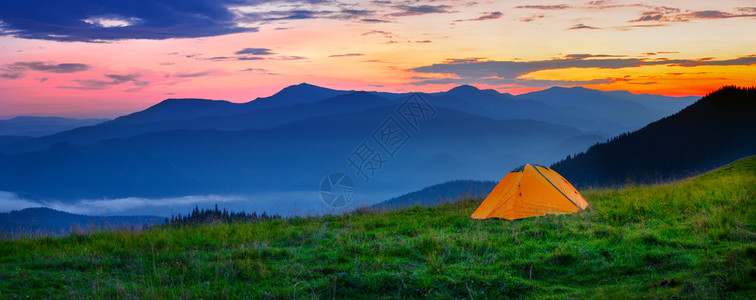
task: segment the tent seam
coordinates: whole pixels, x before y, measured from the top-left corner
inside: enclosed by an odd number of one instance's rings
[[[557,190],[569,201],[574,205],[581,211],[586,211],[578,205],[572,200],[560,189],[553,183],[544,175],[541,172],[536,166],[533,166],[534,169]]]
[[[496,207],[496,208],[492,210],[492,212],[499,209],[500,208],[510,201],[511,199],[504,202],[503,202],[497,206]],[[518,182],[520,181],[519,180],[520,179],[521,179],[522,174],[524,174],[524,167],[523,170],[519,172],[518,172],[520,176],[518,179]],[[487,218],[491,217],[491,213],[489,213],[486,218]],[[518,187],[519,189],[519,182]]]

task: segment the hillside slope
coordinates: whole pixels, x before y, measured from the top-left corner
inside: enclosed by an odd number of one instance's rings
[[[69,213],[48,208],[41,208],[28,208],[17,211],[12,211],[8,213],[0,213],[0,238],[12,238],[22,236],[50,236],[64,236],[74,233],[82,233],[97,230],[117,230],[129,228],[141,229],[144,225],[150,226],[162,223],[165,219],[160,217],[152,216],[91,216]]]
[[[648,183],[678,179],[713,169],[743,157],[756,154],[756,88],[725,87],[710,94],[676,114],[652,123],[633,133],[621,135],[608,142],[591,147],[585,152],[552,165],[552,168],[561,174],[576,186],[595,186],[620,185],[629,182]]]
[[[373,205],[369,208],[380,210],[404,208],[408,208],[414,206],[433,206],[453,201],[462,198],[475,198],[486,197],[493,189],[498,182],[492,181],[456,180],[430,186],[414,192],[408,193]]]
[[[0,241],[0,296],[10,298],[297,298],[506,298],[637,298],[756,298],[756,158],[751,157],[703,176],[667,185],[581,191],[592,206],[586,213],[540,217],[516,221],[472,220],[469,216],[483,199],[470,199],[436,207],[401,210],[235,224],[155,228],[143,233],[101,233],[58,238]]]

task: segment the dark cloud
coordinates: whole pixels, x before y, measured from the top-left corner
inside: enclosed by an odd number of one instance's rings
[[[667,73],[665,74],[675,76],[686,75],[697,75],[710,74],[713,72],[691,72],[687,73],[678,72],[674,73]]]
[[[374,15],[375,11],[371,10],[365,10],[347,9],[343,9],[340,13],[336,14],[332,17],[342,19],[355,19],[362,18]]]
[[[591,26],[580,23],[568,28],[568,30],[588,29],[602,29],[600,28]]]
[[[243,13],[243,20],[249,22],[262,22],[288,20],[317,19],[321,18],[326,19],[338,19],[347,20],[368,18],[374,15],[376,11],[370,10],[347,9],[345,8],[338,10],[315,10],[296,8],[297,9],[285,10],[272,10],[260,12]],[[324,3],[328,1],[320,1]]]
[[[103,74],[103,76],[110,80],[82,79],[77,79],[73,81],[80,85],[76,86],[59,86],[56,88],[67,89],[90,90],[103,90],[111,86],[118,85],[130,82],[135,86],[140,89],[149,85],[150,81],[140,81],[141,74],[137,73],[132,74],[123,75],[113,74]]]
[[[198,60],[215,61],[227,61],[238,60],[242,61],[257,60],[263,60],[264,58],[259,56],[268,56],[276,54],[271,49],[267,48],[245,48],[233,53],[237,56],[224,56],[208,57],[204,57],[200,54],[187,55],[188,58],[193,58]]]
[[[250,72],[262,74],[267,75],[279,75],[278,73],[274,73],[269,71],[269,70],[261,68],[249,68],[241,70],[243,72]]]
[[[482,14],[482,16],[476,18],[466,19],[462,19],[453,21],[453,22],[474,21],[481,21],[497,19],[501,18],[504,14],[500,12],[487,12]]]
[[[386,20],[371,18],[361,19],[362,22],[371,23],[390,23],[390,21]]]
[[[737,13],[733,13],[717,10],[690,11],[682,13],[679,9],[661,6],[663,7],[654,7],[650,10],[642,12],[641,16],[637,19],[632,20],[629,22],[647,22],[651,21],[660,22],[687,22],[692,20],[721,19],[748,17],[756,17],[756,9],[742,7],[736,9]]]
[[[716,10],[706,10],[704,11],[695,11],[688,15],[692,18],[703,19],[720,19],[738,17],[751,17],[756,15],[752,14],[739,14],[741,15],[729,13]]]
[[[8,64],[1,69],[0,77],[2,78],[15,79],[22,78],[27,71],[36,71],[50,73],[73,73],[85,71],[91,68],[89,65],[78,63],[62,63],[60,64],[36,61],[29,62],[17,62],[10,64]]]
[[[591,9],[607,9],[620,8],[635,7],[644,8],[652,10],[659,10],[673,12],[678,12],[681,10],[677,8],[662,6],[655,6],[646,4],[638,3],[627,3],[623,4],[612,1],[591,1],[588,6],[582,7],[580,8]]]
[[[205,72],[187,73],[178,73],[173,76],[181,78],[186,78],[201,77],[210,75],[214,72],[208,71],[203,71]]]
[[[522,22],[531,22],[537,20],[535,19],[540,19],[545,17],[545,15],[534,15],[529,17],[518,19]]]
[[[271,49],[265,48],[245,48],[234,53],[237,55],[242,55],[246,54],[253,55],[271,55],[276,53],[271,52]]]
[[[126,39],[154,39],[185,38],[214,36],[242,32],[256,32],[258,28],[238,27],[236,21],[236,17],[229,7],[245,3],[258,4],[271,1],[253,0],[138,0],[119,1],[99,0],[25,0],[23,1],[0,1],[0,19],[4,25],[3,34],[21,38],[63,41],[78,41],[91,42]]]
[[[422,73],[430,73],[449,74],[454,75],[460,78],[480,78],[493,77],[513,79],[525,74],[540,70],[551,69],[576,68],[618,68],[633,67],[641,65],[643,61],[639,59],[630,58],[626,59],[612,59],[604,58],[590,59],[580,54],[576,54],[557,59],[538,61],[487,61],[480,58],[450,59],[443,63],[411,69],[411,71]]]
[[[302,56],[301,56],[280,56],[275,59],[282,60],[304,60],[309,58]]]
[[[562,10],[571,8],[569,5],[565,4],[560,4],[558,5],[529,5],[517,6],[514,8],[523,9],[531,9],[550,10]]]
[[[641,17],[635,20],[632,21],[634,22],[653,21],[659,21],[665,16],[661,13],[655,12],[644,12]]]
[[[365,32],[360,35],[365,36],[376,34],[381,35],[382,35],[386,38],[394,38],[399,36],[395,34],[396,33],[386,31],[376,30],[370,30],[372,31]]]
[[[211,61],[230,61],[237,60],[242,61],[263,60],[265,59],[263,57],[255,56],[217,56],[215,57],[204,58],[200,57],[194,59],[200,60]]]
[[[626,57],[626,55],[618,55],[598,54],[569,54],[565,56],[565,59],[580,60],[590,58],[597,58]]]
[[[439,78],[427,79],[410,83],[412,85],[422,86],[423,85],[452,85],[475,84],[484,84],[494,86],[511,85],[513,84],[526,87],[539,87],[562,86],[585,85],[610,83],[616,80],[608,77],[600,79],[579,81],[557,80],[547,80],[531,79],[513,78],[511,79],[495,77],[487,77],[474,80],[463,78]]]
[[[485,61],[485,58],[477,57],[470,57],[472,58],[452,59],[446,59],[444,63],[447,64],[463,64],[470,63],[481,62]]]
[[[634,28],[641,28],[660,27],[664,27],[669,25],[665,23],[656,23],[654,24],[640,24],[623,26],[619,26],[613,27],[616,29],[621,31],[625,31],[630,30]]]
[[[311,10],[297,9],[292,10],[288,10],[272,11],[249,13],[244,14],[246,21],[251,22],[274,21],[289,20],[293,20],[312,19],[317,18],[321,16],[325,13],[331,13],[329,12],[323,12]]]
[[[360,53],[349,53],[345,54],[340,54],[330,55],[329,57],[333,58],[344,57],[349,57],[364,56],[364,54]]]
[[[23,77],[25,75],[22,73],[0,73],[0,78],[14,79],[18,79]]]
[[[392,7],[399,10],[399,12],[388,14],[388,16],[395,17],[412,16],[428,14],[439,13],[449,13],[453,12],[448,10],[452,8],[452,7],[448,5],[419,5],[415,6],[409,5],[396,5]]]
[[[254,57],[256,56],[251,57],[247,57],[241,56],[243,57],[236,57],[236,59],[241,61],[258,60],[262,60],[265,58],[259,57]]]
[[[740,65],[747,66],[756,64],[756,55],[751,55],[743,57],[727,60],[714,60],[710,58],[707,58],[695,60],[668,60],[672,65],[688,67],[703,66],[727,66]]]
[[[619,55],[595,54],[571,54],[564,57],[549,60],[531,61],[490,61],[480,58],[448,59],[442,63],[414,68],[408,70],[416,73],[431,74],[443,74],[448,78],[423,78],[418,75],[417,81],[411,84],[417,85],[438,84],[457,84],[484,83],[492,85],[509,84],[517,84],[532,87],[555,85],[568,85],[604,83],[608,79],[598,79],[590,81],[572,82],[561,82],[546,80],[534,80],[519,78],[523,75],[537,71],[544,70],[575,68],[589,68],[616,69],[649,65],[664,65],[690,67],[709,65],[756,65],[756,55],[727,60],[715,60],[708,58],[689,60],[683,60],[627,58]],[[614,82],[618,79],[610,79]]]
[[[669,54],[680,53],[676,51],[659,51],[657,52],[651,52],[643,53],[643,56],[653,56],[661,54]]]
[[[44,72],[55,73],[72,73],[84,71],[91,69],[89,65],[77,63],[63,63],[59,64],[39,62],[17,62],[12,64],[12,68],[27,69]]]
[[[657,6],[655,7],[651,6],[646,8],[650,9],[649,10],[642,12],[640,18],[630,21],[633,22],[658,21],[673,21],[673,19],[677,21],[681,20],[679,16],[680,10],[679,8],[675,8],[663,6]]]

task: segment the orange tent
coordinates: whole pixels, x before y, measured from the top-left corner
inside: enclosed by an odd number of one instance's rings
[[[566,180],[560,175],[549,168],[543,166],[526,164],[508,173],[493,190],[472,215],[473,219],[500,218],[511,220],[543,215],[548,214],[571,213],[585,210],[589,205],[579,192]]]

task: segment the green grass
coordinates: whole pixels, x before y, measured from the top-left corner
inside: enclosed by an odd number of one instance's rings
[[[471,199],[437,207],[282,220],[240,224],[158,228],[141,233],[109,232],[67,237],[0,241],[0,298],[274,298],[509,298],[756,298],[756,158],[749,158],[708,174],[672,184],[582,191],[591,205],[586,213],[541,217],[515,221],[469,219],[481,199]]]

